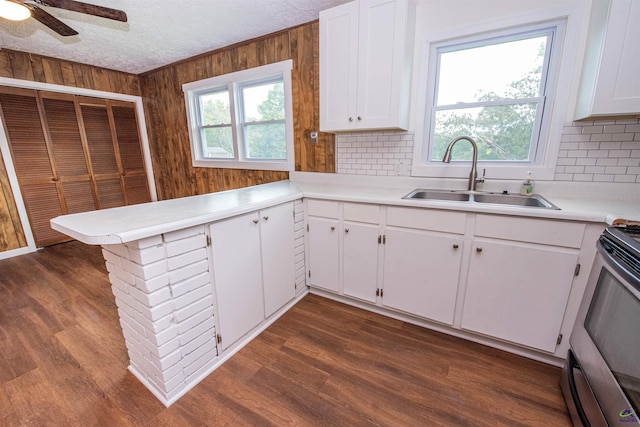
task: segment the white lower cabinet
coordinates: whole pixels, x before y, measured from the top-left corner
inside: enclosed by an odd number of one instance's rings
[[[339,253],[339,221],[335,219],[310,217],[307,222],[308,228],[308,245],[309,259],[308,278],[310,286],[318,287],[335,292],[339,291],[340,278],[339,273],[340,256]]]
[[[424,231],[394,228],[387,228],[385,232],[386,240],[384,247],[383,305],[422,317],[451,325],[453,323],[462,255],[463,240],[461,238],[435,235]]]
[[[343,293],[348,296],[375,303],[378,286],[377,282],[379,249],[378,240],[380,236],[379,225],[350,222],[345,221],[343,228]]]
[[[548,352],[554,353],[570,292],[578,257],[576,250],[551,247],[533,246],[512,242],[504,243],[500,242],[475,240],[472,250],[462,320],[462,328]]]
[[[293,203],[286,203],[259,212],[255,212],[210,224],[211,248],[221,350],[225,350],[279,309],[295,297],[295,273]]]
[[[562,332],[569,333],[571,320],[575,314],[571,301],[579,302],[580,289],[574,292],[574,278],[579,261],[591,263],[593,252],[582,247],[587,224],[569,221],[427,209],[330,201],[307,200],[309,232],[307,236],[308,262],[311,272],[309,284],[312,288],[327,290],[348,298],[431,321],[480,337],[489,337],[482,342],[501,342],[560,357],[566,352],[566,343],[558,347]],[[579,289],[587,280],[581,275]]]
[[[264,294],[265,315],[268,317],[294,298],[296,290],[295,285],[295,257],[293,203],[288,203],[262,210],[260,214],[261,250],[262,258],[262,271]]]

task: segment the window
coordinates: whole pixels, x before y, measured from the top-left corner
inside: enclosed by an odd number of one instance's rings
[[[186,100],[190,131],[193,165],[203,167],[218,167],[275,170],[294,170],[293,139],[293,126],[291,100],[291,74],[292,60],[277,63],[211,78],[182,85]]]
[[[564,25],[561,20],[550,23],[526,26],[473,37],[437,43],[431,46],[427,96],[424,125],[423,143],[420,148],[418,170],[431,166],[443,171],[442,161],[447,145],[456,137],[465,135],[474,139],[478,146],[478,161],[487,168],[530,168],[542,164],[552,108],[552,96],[558,70],[559,55]],[[472,145],[461,142],[453,150],[452,162],[463,163],[467,174],[472,154]],[[519,170],[514,177],[521,177]],[[429,176],[429,172],[417,174]]]

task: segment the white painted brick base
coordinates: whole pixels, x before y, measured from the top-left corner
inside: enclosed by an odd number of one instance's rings
[[[215,363],[217,358],[216,337],[213,303],[213,289],[207,256],[205,229],[204,225],[124,244],[103,246],[103,252],[118,310],[132,369],[150,387],[152,392],[167,402],[179,395]]]
[[[302,199],[294,201],[294,236],[295,258],[295,276],[296,290],[297,294],[307,291],[306,283],[304,241],[304,205]]]

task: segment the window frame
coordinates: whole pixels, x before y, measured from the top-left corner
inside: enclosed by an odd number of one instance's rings
[[[567,92],[560,82],[567,83],[571,78],[563,61],[562,53],[567,50],[567,45],[575,35],[569,31],[571,13],[555,15],[531,22],[525,21],[508,23],[502,26],[495,25],[460,34],[455,34],[425,42],[422,50],[421,79],[419,76],[420,91],[425,94],[422,111],[418,112],[412,171],[412,176],[447,178],[468,178],[471,161],[453,160],[449,165],[436,160],[430,160],[433,147],[433,130],[437,108],[438,51],[456,51],[455,46],[486,46],[507,40],[520,40],[529,34],[544,33],[544,29],[553,29],[554,33],[543,64],[540,99],[542,108],[537,108],[536,121],[540,121],[540,127],[534,127],[532,139],[536,141],[535,151],[529,161],[478,161],[479,170],[486,169],[487,178],[510,179],[521,179],[527,171],[532,171],[536,179],[553,179],[559,144],[553,141],[554,136],[559,138],[564,118],[553,117],[559,111],[564,112],[564,104],[559,109],[558,102],[566,102]],[[465,103],[459,108],[469,108],[469,104]]]
[[[193,167],[269,170],[295,171],[294,150],[294,138],[291,73],[293,60],[287,60],[279,62],[183,84],[192,158]],[[244,138],[244,122],[240,90],[244,87],[263,82],[276,81],[282,80],[284,92],[284,116],[286,147],[286,159],[270,159],[248,158],[246,151],[246,142]],[[225,127],[225,125],[203,126],[201,120],[199,96],[224,90],[228,91],[231,121],[232,139],[234,151],[232,158],[209,158],[204,156],[202,140],[202,129],[213,127]],[[267,123],[265,122],[249,122],[253,123]]]

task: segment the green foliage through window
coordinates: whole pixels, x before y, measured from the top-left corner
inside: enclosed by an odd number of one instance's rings
[[[552,34],[548,29],[531,35],[520,35],[488,40],[483,44],[447,46],[438,52],[439,76],[436,82],[437,92],[432,113],[432,142],[430,160],[441,161],[448,143],[456,137],[463,135],[472,137],[478,144],[478,157],[479,161],[524,162],[532,161],[535,154],[540,119],[545,97],[545,61],[549,56],[548,50]],[[470,160],[472,156],[471,144],[458,144],[454,147],[453,160]]]

